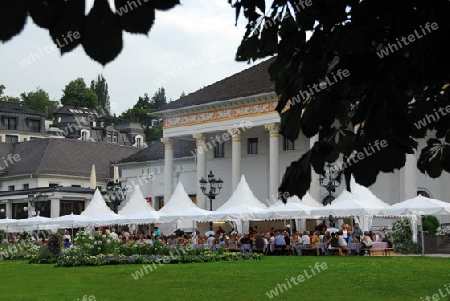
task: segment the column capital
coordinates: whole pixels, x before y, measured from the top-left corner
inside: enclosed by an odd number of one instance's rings
[[[160,138],[160,140],[163,144],[164,143],[166,151],[167,150],[173,150],[173,144],[174,140],[173,138],[169,138],[165,137],[167,138]]]
[[[276,122],[274,123],[266,124],[264,125],[265,129],[269,132],[270,137],[278,137],[279,135],[280,127],[280,123]]]
[[[206,134],[202,133],[197,133],[199,134],[193,134],[193,138],[196,139],[196,145],[199,146],[204,146],[207,139],[208,138]]]
[[[241,131],[239,129],[235,128],[231,128],[227,130],[227,133],[232,137],[232,141],[235,142],[240,142],[241,140]]]

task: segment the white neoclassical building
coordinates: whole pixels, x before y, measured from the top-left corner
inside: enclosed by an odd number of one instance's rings
[[[268,74],[267,69],[272,60],[269,60],[213,84],[171,103],[162,111],[164,136],[161,141],[122,161],[119,165],[122,171],[122,178],[127,184],[140,186],[143,193],[152,203],[155,208],[161,207],[170,197],[178,181],[182,182],[187,192],[200,207],[209,210],[209,202],[200,190],[199,180],[211,171],[224,181],[223,190],[213,203],[213,210],[225,202],[231,195],[243,174],[257,198],[268,205],[273,204],[278,197],[278,187],[286,168],[291,162],[299,159],[315,142],[315,138],[309,139],[302,135],[294,142],[288,141],[279,135],[280,117],[274,109],[278,100]],[[416,196],[420,192],[434,198],[446,201],[450,200],[449,174],[445,173],[438,179],[432,179],[416,170],[416,155],[408,155],[406,165],[402,170],[392,173],[379,175],[376,184],[369,188],[377,197],[390,204]],[[320,202],[329,194],[320,184],[318,176],[313,173],[310,194]],[[333,193],[336,197],[344,188],[344,183]],[[425,141],[420,141],[421,147]]]

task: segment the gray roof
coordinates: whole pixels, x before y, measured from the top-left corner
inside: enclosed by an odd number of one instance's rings
[[[150,143],[148,147],[126,158],[122,159],[119,163],[143,162],[160,160],[164,159],[165,152],[165,148],[163,143],[159,141],[155,141],[157,142]],[[196,142],[193,140],[175,139],[173,146],[174,154],[174,158],[179,158],[192,157],[194,152],[196,148]]]
[[[241,97],[246,97],[259,94],[275,92],[275,83],[270,80],[270,75],[268,71],[269,66],[274,62],[275,57],[273,57],[256,65],[217,82],[170,103],[163,107],[160,111],[175,109],[197,105],[200,105],[212,102],[229,100]]]
[[[29,109],[25,103],[18,103],[12,102],[0,101],[0,111],[4,112],[15,113],[24,113],[32,115],[44,116],[44,115],[34,110]]]
[[[63,175],[89,177],[91,172],[92,164],[95,164],[97,178],[103,178],[105,179],[110,177],[110,164],[130,156],[140,150],[134,147],[122,146],[110,143],[93,142],[69,139],[40,139],[25,142],[15,143],[0,143],[0,157],[6,157],[10,154],[20,156],[20,160],[9,165],[5,173],[1,176],[46,175]]]

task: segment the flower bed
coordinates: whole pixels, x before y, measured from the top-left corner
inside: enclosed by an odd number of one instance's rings
[[[248,260],[258,260],[262,258],[262,254],[251,253],[249,254],[225,252],[224,248],[220,248],[214,252],[202,249],[195,249],[192,245],[188,245],[184,248],[173,248],[158,241],[152,244],[141,244],[134,242],[123,244],[116,240],[111,239],[109,233],[91,236],[87,232],[79,231],[75,239],[75,245],[67,249],[61,246],[62,239],[60,235],[52,235],[46,246],[28,242],[19,249],[10,244],[8,247],[8,253],[4,251],[4,257],[10,259],[26,259],[30,263],[40,264],[45,263],[55,264],[56,267],[86,266],[92,266],[126,264],[160,264],[198,263],[207,262]]]
[[[251,260],[257,260],[261,259],[263,255],[255,253],[248,253],[244,254],[240,253],[228,253],[220,254],[212,252],[205,252],[204,254],[198,255],[150,255],[133,255],[129,256],[121,254],[101,254],[94,256],[80,254],[78,255],[64,254],[58,257],[55,267],[88,266],[115,265],[120,264],[157,264],[161,265],[166,264],[195,263],[207,262],[228,261]]]

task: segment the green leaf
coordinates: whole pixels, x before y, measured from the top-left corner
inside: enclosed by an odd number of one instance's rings
[[[148,3],[151,7],[160,10],[168,10],[180,4],[180,1],[178,0],[150,0]],[[142,1],[144,0],[140,0]]]
[[[42,28],[51,29],[59,23],[62,19],[64,12],[64,8],[65,0],[34,0],[29,2],[29,12],[31,17],[36,24]],[[84,1],[80,1],[84,6]],[[84,16],[84,10],[83,13]]]
[[[122,49],[122,30],[118,19],[115,14],[111,11],[107,0],[96,0],[92,9],[86,18],[84,30],[84,35],[82,40],[82,44],[85,51],[92,59],[104,65],[115,59]]]
[[[129,0],[115,0],[116,14],[118,17],[122,28],[126,31],[132,33],[138,33],[147,34],[152,26],[154,22],[155,18],[155,9],[149,5],[139,5],[136,7],[131,5]],[[124,8],[127,8],[126,13]],[[140,3],[144,4],[143,2]]]
[[[291,163],[289,167],[287,167],[281,183],[278,190],[283,202],[287,202],[285,197],[287,192],[291,196],[296,195],[300,198],[303,197],[309,188],[311,180],[311,167],[310,163],[311,155],[312,151],[310,150],[303,155],[299,160]]]
[[[440,176],[442,172],[441,159],[443,147],[441,141],[437,139],[432,138],[427,140],[427,146],[423,148],[420,154],[417,164],[418,169],[423,173],[428,174],[432,178],[436,178]]]
[[[1,3],[2,10],[2,14],[0,18],[0,41],[6,42],[14,36],[20,33],[23,29],[26,21],[27,15],[27,9],[26,5],[25,0],[3,0]]]
[[[64,8],[61,21],[50,30],[50,34],[53,40],[60,50],[61,54],[63,54],[72,50],[78,46],[81,42],[83,34],[83,25],[85,17],[85,1],[73,0],[69,0],[64,3]]]

